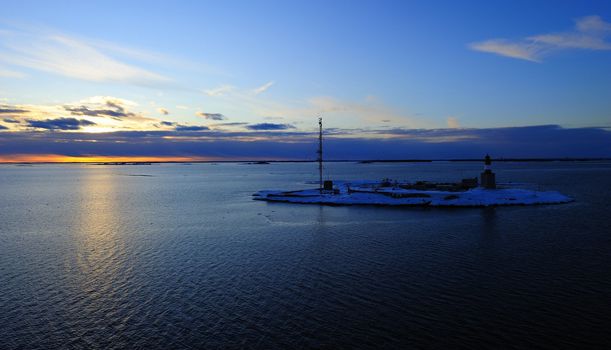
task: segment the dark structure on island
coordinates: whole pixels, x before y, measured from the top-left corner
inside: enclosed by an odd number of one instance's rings
[[[319,193],[323,193],[325,191],[329,192],[334,190],[333,185],[333,181],[329,180],[323,180],[323,136],[322,121],[322,117],[318,117],[319,127],[319,146],[317,152],[318,157],[317,158],[318,165],[319,171]]]
[[[480,175],[480,180],[478,184],[478,177],[462,179],[460,183],[437,183],[425,181],[419,181],[413,184],[404,184],[398,185],[398,183],[389,179],[382,179],[381,186],[398,186],[405,189],[430,190],[463,191],[475,188],[479,186],[486,189],[496,189],[496,181],[495,174],[491,169],[491,157],[487,153],[484,159],[484,170]],[[319,128],[317,158],[319,174],[319,185],[318,192],[321,194],[326,193],[328,194],[338,192],[335,188],[332,180],[323,180],[323,136],[322,119],[320,116],[318,119]]]
[[[484,163],[485,161],[484,170],[480,175],[481,188],[482,187],[488,189],[495,189],[496,187],[496,183],[495,174],[492,172],[491,167],[491,158],[488,154],[485,156]]]

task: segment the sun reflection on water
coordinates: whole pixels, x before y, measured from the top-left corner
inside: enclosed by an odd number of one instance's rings
[[[76,259],[77,269],[80,274],[82,291],[92,297],[111,296],[119,287],[125,267],[125,242],[121,232],[122,226],[120,217],[118,192],[114,181],[112,169],[107,167],[101,167],[93,169],[86,169],[78,187],[80,202],[78,208],[75,238]]]

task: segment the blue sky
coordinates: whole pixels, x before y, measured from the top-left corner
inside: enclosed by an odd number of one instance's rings
[[[156,132],[177,142],[201,142],[202,148],[187,147],[175,156],[210,157],[258,157],[307,158],[308,146],[291,154],[276,154],[257,143],[280,144],[307,143],[315,128],[317,115],[322,113],[331,138],[351,143],[351,157],[358,158],[359,151],[405,158],[434,157],[437,153],[468,157],[482,149],[476,147],[454,155],[458,143],[496,150],[507,156],[530,156],[522,147],[496,143],[485,130],[497,129],[515,137],[515,130],[523,130],[536,146],[538,125],[557,131],[557,145],[541,156],[611,156],[611,4],[605,1],[417,1],[283,1],[165,2],[1,1],[0,26],[0,144],[7,146],[0,153],[16,155],[42,153],[29,146],[34,136],[56,143],[59,136],[75,133],[88,134],[88,142],[100,141],[114,132]],[[148,151],[91,149],[70,141],[72,155],[156,155],[155,146]],[[447,130],[454,136],[418,139],[413,130]],[[580,148],[582,131],[594,131],[600,143]],[[390,141],[411,146],[402,153],[389,152]],[[257,152],[233,151],[248,145]],[[423,147],[414,147],[415,137]]]

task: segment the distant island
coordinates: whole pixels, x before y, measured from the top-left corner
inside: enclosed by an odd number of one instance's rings
[[[267,160],[204,160],[176,161],[166,160],[162,161],[130,162],[54,162],[5,162],[0,164],[13,164],[24,165],[47,164],[78,164],[101,165],[141,165],[164,164],[207,164],[230,163],[243,163],[249,165],[258,165],[276,163],[308,163],[317,162],[317,160],[311,159],[300,159],[278,160],[269,159]],[[385,163],[416,163],[439,162],[478,162],[482,159],[468,158],[457,158],[455,159],[450,158],[446,159],[366,159],[362,160],[354,159],[347,159],[325,160],[325,162],[336,163],[358,163],[362,164]],[[593,158],[581,157],[577,158],[566,157],[562,158],[495,158],[494,162],[583,162],[606,161],[611,161],[611,158]]]

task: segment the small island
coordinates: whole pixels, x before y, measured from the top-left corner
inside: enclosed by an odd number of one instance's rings
[[[273,202],[283,202],[305,204],[334,205],[367,205],[390,206],[423,206],[446,207],[475,207],[521,205],[557,204],[570,202],[574,199],[555,191],[539,191],[521,188],[511,183],[497,183],[495,174],[491,168],[491,158],[487,154],[484,161],[484,170],[480,175],[480,179],[476,178],[463,179],[459,182],[453,183],[440,183],[421,181],[413,183],[395,181],[388,179],[380,181],[354,181],[350,182],[342,181],[323,181],[319,188],[293,191],[281,191],[265,190],[254,194],[252,199]]]
[[[322,118],[318,119],[319,128],[317,158],[319,174],[319,188],[292,191],[272,190],[259,191],[253,195],[253,200],[307,204],[332,205],[366,205],[389,206],[424,206],[447,207],[472,207],[551,204],[569,203],[574,199],[555,191],[541,191],[519,188],[510,183],[497,184],[496,175],[492,170],[492,158],[487,154],[484,159],[484,169],[479,178],[475,177],[463,179],[459,182],[449,183],[440,183],[425,181],[420,181],[413,183],[396,181],[389,179],[384,179],[380,181],[339,181],[323,180],[323,137]]]
[[[426,190],[404,189],[405,184],[387,187],[381,182],[343,182],[336,185],[333,191],[325,191],[321,192],[317,189],[294,191],[261,191],[255,194],[253,199],[274,202],[282,202],[306,204],[335,205],[368,205],[391,206],[420,206],[451,207],[473,207],[519,205],[557,204],[570,202],[574,199],[555,191],[537,191],[510,187],[493,189],[491,190],[479,187],[463,191]]]

